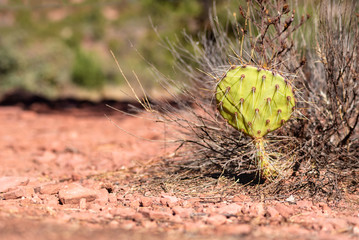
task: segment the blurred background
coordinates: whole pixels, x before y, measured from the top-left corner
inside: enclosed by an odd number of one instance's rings
[[[112,50],[127,76],[134,81],[132,71],[136,72],[144,87],[151,95],[161,94],[155,78],[146,61],[157,67],[162,73],[178,80],[182,76],[173,70],[174,59],[161,43],[167,39],[171,41],[183,41],[183,30],[192,36],[208,27],[208,11],[213,5],[212,0],[58,0],[0,0],[0,99],[6,94],[17,92],[21,94],[25,92],[51,99],[70,98],[93,100],[112,99],[120,100],[127,99],[127,87],[110,52]],[[229,7],[238,10],[238,1],[216,1],[218,15],[226,19]]]

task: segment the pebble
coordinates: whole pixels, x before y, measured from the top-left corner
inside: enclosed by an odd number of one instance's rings
[[[150,211],[149,214],[150,219],[153,220],[168,220],[173,216],[172,214],[168,212],[156,211]]]
[[[64,204],[79,204],[80,200],[80,199],[85,198],[87,202],[90,202],[95,200],[98,196],[98,192],[92,189],[86,188],[77,183],[73,183],[68,185],[67,185],[59,191],[59,198],[61,203]]]
[[[189,208],[184,208],[180,206],[176,206],[172,208],[173,213],[177,216],[180,216],[182,218],[189,218],[193,212],[193,209]]]
[[[3,197],[4,200],[14,199],[23,198],[31,198],[33,197],[35,193],[33,188],[29,186],[20,186],[15,189],[15,190],[8,192],[4,193],[2,197]]]
[[[206,223],[211,225],[216,226],[222,225],[226,223],[227,219],[225,216],[218,214],[210,216],[206,219]]]
[[[25,177],[14,177],[9,176],[5,177],[0,177],[0,193],[2,192],[6,192],[17,187],[18,186],[26,186],[29,182],[29,178]]]
[[[53,194],[57,194],[63,186],[65,184],[61,183],[46,183],[48,184],[44,184],[35,188],[35,192],[38,193],[43,194],[47,194],[51,195]]]
[[[96,191],[97,195],[97,197],[95,201],[95,202],[100,204],[101,205],[106,205],[109,201],[109,194],[107,190],[108,189],[103,188],[101,189]]]
[[[160,201],[162,205],[164,205],[169,207],[173,207],[177,205],[178,205],[178,201],[179,201],[177,197],[163,194],[162,193]]]
[[[148,207],[152,206],[153,202],[153,199],[149,197],[141,196],[140,199],[140,206],[143,207]]]
[[[242,209],[242,206],[235,203],[233,203],[222,207],[217,210],[218,213],[225,215],[236,215],[240,213]]]
[[[136,213],[138,213],[133,208],[125,207],[120,207],[112,209],[111,208],[110,213],[114,216],[116,216],[127,219],[132,219],[134,218]]]

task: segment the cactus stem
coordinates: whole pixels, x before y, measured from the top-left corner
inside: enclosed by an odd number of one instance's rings
[[[267,154],[265,150],[265,146],[263,138],[258,138],[254,140],[254,141],[256,149],[256,158],[259,170],[260,170],[260,177],[264,179],[271,179],[271,177],[275,176],[278,174],[277,172],[270,162],[270,158],[268,154]]]

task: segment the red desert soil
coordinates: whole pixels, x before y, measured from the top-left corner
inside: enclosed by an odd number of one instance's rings
[[[186,239],[359,239],[359,195],[345,195],[341,201],[333,203],[315,202],[298,196],[286,197],[281,200],[264,197],[260,202],[244,194],[239,185],[225,179],[197,178],[188,179],[175,176],[169,176],[165,169],[157,172],[149,166],[171,151],[160,141],[144,141],[125,133],[112,124],[103,114],[110,110],[105,108],[95,111],[75,108],[58,111],[44,111],[24,110],[19,107],[0,107],[0,239]],[[163,139],[163,127],[159,127],[153,122],[140,118],[129,117],[112,111],[111,119],[124,129],[141,138],[159,140]]]

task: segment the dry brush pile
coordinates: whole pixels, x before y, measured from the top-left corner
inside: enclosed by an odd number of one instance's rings
[[[146,95],[143,99],[138,99],[146,111],[157,116],[157,120],[176,131],[169,142],[176,143],[178,147],[173,156],[165,161],[165,166],[177,172],[185,170],[205,175],[226,176],[235,176],[238,182],[254,185],[261,183],[260,192],[284,194],[302,191],[315,195],[325,195],[329,197],[339,197],[343,191],[354,191],[358,185],[359,174],[359,159],[358,131],[359,111],[358,87],[359,69],[359,17],[357,12],[359,5],[355,0],[340,2],[334,1],[318,6],[306,6],[319,13],[313,16],[301,15],[297,4],[290,4],[283,0],[250,0],[245,4],[234,10],[230,10],[230,16],[225,25],[217,16],[215,8],[210,15],[211,27],[205,32],[196,36],[185,35],[187,41],[185,45],[164,42],[177,61],[177,67],[187,78],[183,81],[179,82],[162,75],[152,66],[161,83],[171,96],[171,100],[151,104]],[[253,105],[258,103],[255,93],[264,101],[260,108]],[[241,84],[247,73],[247,80],[253,82],[249,85]],[[270,111],[265,119],[259,120],[263,111]],[[272,120],[278,122],[272,129],[268,127]],[[268,88],[273,88],[270,93],[264,93]],[[277,91],[279,96],[275,99],[273,94]],[[246,69],[256,69],[251,72],[245,72]],[[308,37],[309,32],[315,37]],[[290,110],[284,111],[287,106]]]

